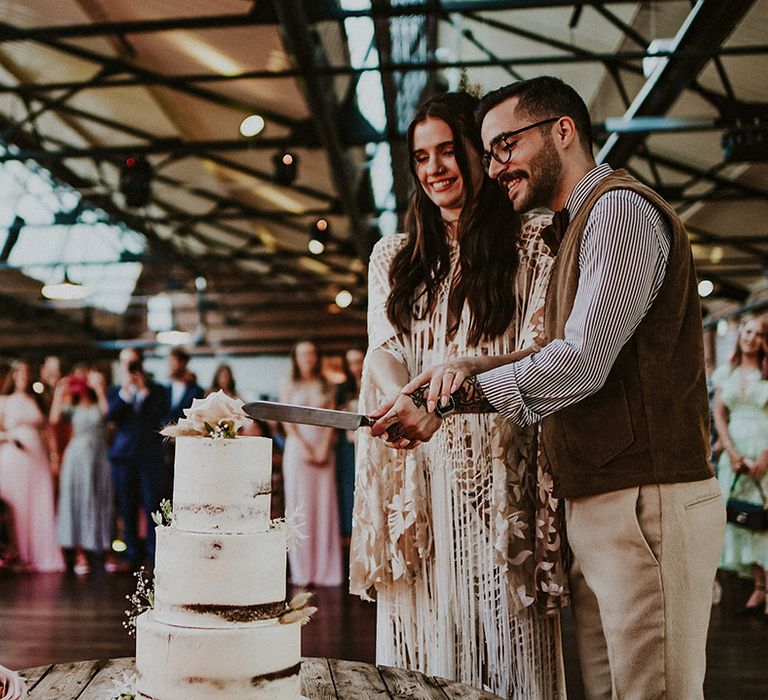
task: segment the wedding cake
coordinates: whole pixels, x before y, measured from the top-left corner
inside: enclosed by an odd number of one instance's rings
[[[283,521],[270,522],[271,460],[271,439],[235,435],[240,423],[250,420],[239,411],[241,404],[217,393],[187,410],[187,418],[165,431],[176,438],[175,470],[172,511],[156,529],[156,555],[151,608],[136,617],[137,697],[158,700],[236,698],[291,700],[300,699],[300,629],[315,609],[307,607],[308,593],[286,603],[286,552],[289,529]]]

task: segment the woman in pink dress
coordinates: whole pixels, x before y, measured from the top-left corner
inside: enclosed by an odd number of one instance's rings
[[[55,527],[53,474],[58,464],[58,455],[48,453],[52,438],[42,407],[31,390],[32,373],[26,361],[15,361],[0,402],[0,497],[11,507],[14,529],[15,542],[20,559],[33,572],[51,572],[64,570],[64,560],[57,542]]]
[[[288,554],[292,581],[296,586],[339,586],[343,580],[340,531],[333,452],[334,429],[285,423],[286,439],[283,460],[283,472],[286,512],[300,511],[305,539],[298,542]],[[320,356],[314,342],[303,341],[296,344],[291,351],[291,374],[281,390],[281,401],[320,408],[333,408],[333,390],[320,371]]]

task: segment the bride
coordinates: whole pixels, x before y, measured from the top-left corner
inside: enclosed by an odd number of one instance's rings
[[[506,697],[544,700],[565,697],[558,609],[565,594],[558,504],[551,494],[551,475],[537,449],[536,429],[519,429],[493,413],[449,416],[433,440],[408,451],[392,449],[363,431],[359,438],[350,571],[351,592],[377,602],[377,663],[411,669],[475,685]],[[370,260],[368,329],[369,343],[361,389],[360,410],[370,413],[425,368],[465,355],[508,355],[508,362],[536,351],[543,341],[541,310],[552,260],[537,233],[550,219],[535,215],[521,224],[501,190],[484,175],[481,164],[482,146],[472,118],[478,100],[463,92],[439,94],[420,106],[407,132],[415,190],[406,219],[407,234],[386,236],[377,243]],[[442,420],[431,414],[425,420]]]

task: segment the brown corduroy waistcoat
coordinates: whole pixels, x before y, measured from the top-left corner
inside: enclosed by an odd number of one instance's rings
[[[580,274],[578,258],[587,219],[598,198],[612,189],[631,189],[649,200],[668,220],[671,231],[670,251],[664,281],[649,311],[620,352],[603,387],[593,395],[542,419],[542,443],[554,474],[556,496],[562,497],[584,497],[648,483],[670,483],[702,480],[714,475],[709,462],[708,405],[703,354],[702,320],[692,255],[685,228],[676,213],[660,196],[620,169],[600,181],[576,214],[566,231],[554,266],[545,309],[545,327],[549,340],[564,338],[564,327],[572,310]]]

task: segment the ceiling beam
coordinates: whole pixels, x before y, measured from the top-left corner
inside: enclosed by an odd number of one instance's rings
[[[624,115],[625,120],[637,117],[664,115],[705,66],[709,57],[703,53],[713,50],[717,53],[722,45],[752,6],[755,0],[698,0],[679,30],[674,40],[674,54],[667,59],[646,82]],[[598,163],[607,162],[616,168],[625,165],[645,139],[645,134],[641,132],[611,134],[597,156]]]
[[[349,66],[315,66],[313,73],[319,76],[340,76],[357,75],[368,72],[380,72],[433,71],[445,69],[480,68],[506,66],[534,66],[597,63],[623,66],[628,61],[640,61],[645,58],[657,58],[672,57],[705,61],[716,56],[740,56],[763,55],[768,53],[768,44],[752,44],[740,46],[717,47],[650,53],[643,51],[541,55],[501,56],[495,59],[479,59],[455,61],[441,61],[437,60],[382,62],[377,66],[356,68]],[[184,91],[194,90],[197,83],[211,83],[250,80],[275,80],[304,77],[304,68],[297,68],[280,71],[256,70],[227,75],[212,73],[183,74],[170,76],[128,67],[124,72],[141,73],[130,77],[108,79],[99,83],[87,86],[87,90],[155,84]],[[41,92],[64,90],[83,86],[82,80],[30,84],[0,85],[0,94],[7,93],[32,95]],[[214,99],[234,108],[268,114],[257,106],[231,100],[215,93],[207,95],[196,95],[208,99]],[[288,118],[280,114],[274,121],[285,122]]]
[[[54,26],[26,27],[0,26],[0,42],[32,40],[68,39],[110,35],[119,35],[195,29],[213,29],[277,24],[275,12],[265,11],[269,3],[255,3],[255,9],[248,13],[215,14],[190,17],[171,17],[148,20],[135,20]],[[345,10],[335,7],[330,3],[305,3],[309,22],[336,21],[354,17],[388,18],[418,15],[442,15],[448,13],[503,11],[518,9],[549,8],[556,6],[568,7],[583,4],[577,0],[479,0],[475,2],[445,0],[426,5],[398,6],[378,6],[364,10]],[[625,4],[627,0],[608,0],[602,4]]]
[[[147,69],[120,58],[105,55],[80,46],[55,39],[36,39],[37,43],[44,45],[69,55],[91,62],[118,73],[127,73],[135,77],[140,85],[160,85],[235,110],[249,114],[257,113],[278,124],[292,128],[296,126],[297,121],[287,116],[251,102],[227,96],[188,82],[180,81],[152,70]],[[12,30],[17,28],[0,21],[0,29]],[[85,86],[90,89],[100,83]]]

